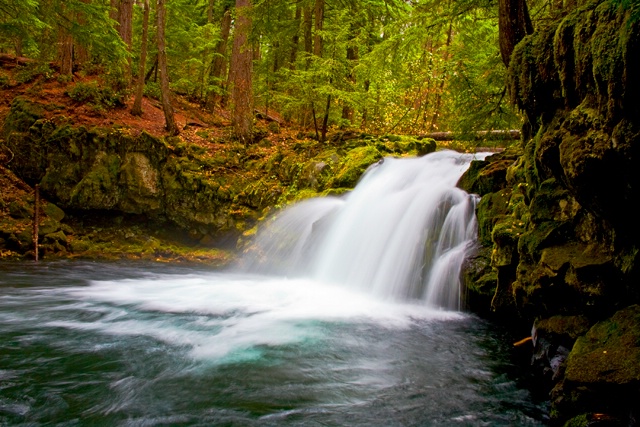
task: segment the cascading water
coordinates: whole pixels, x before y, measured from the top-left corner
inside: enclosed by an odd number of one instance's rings
[[[460,308],[460,268],[475,240],[476,224],[474,212],[475,197],[454,186],[473,158],[484,158],[484,154],[463,154],[446,150],[418,158],[386,158],[369,168],[355,189],[343,198],[330,197],[310,200],[299,203],[272,217],[259,233],[251,250],[244,260],[250,271],[309,277],[316,280],[369,291],[382,297],[400,301],[417,300],[433,306],[456,310]]]
[[[176,264],[129,262],[42,261],[36,264],[0,261],[0,425],[97,425],[282,426],[341,425],[373,427],[442,425],[545,426],[546,408],[532,399],[511,376],[507,345],[493,337],[493,326],[469,314],[431,308],[424,304],[457,309],[460,264],[474,239],[473,197],[453,187],[473,156],[442,151],[419,159],[387,159],[371,168],[354,191],[345,197],[309,200],[277,214],[261,232],[249,261],[252,269],[273,274],[252,274]]]

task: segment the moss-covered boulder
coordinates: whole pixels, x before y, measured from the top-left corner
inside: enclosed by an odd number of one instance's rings
[[[534,323],[532,330],[532,336],[533,350],[531,362],[536,372],[549,388],[563,378],[566,365],[566,360],[577,338],[585,334],[591,325],[587,317],[582,315],[565,316],[561,315],[556,315],[549,318],[537,319]]]
[[[633,305],[616,312],[611,318],[597,323],[584,335],[577,339],[567,359],[564,380],[553,391],[552,414],[562,419],[571,418],[580,414],[606,414],[616,421],[616,425],[630,425],[637,414],[640,397],[640,306]]]

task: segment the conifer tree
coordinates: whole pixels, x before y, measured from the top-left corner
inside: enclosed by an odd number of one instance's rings
[[[146,60],[148,51],[148,33],[150,9],[149,4],[149,0],[143,0],[143,13],[142,32],[141,51],[139,63],[138,80],[136,86],[136,92],[133,106],[131,112],[134,115],[138,116],[142,115],[142,100],[145,83]]]
[[[241,141],[248,144],[251,139],[253,122],[252,64],[252,50],[249,35],[252,23],[251,16],[251,0],[236,0],[236,22],[231,61],[230,76],[230,81],[232,85],[232,119],[235,136]]]
[[[165,0],[157,0],[157,35],[158,57],[158,68],[160,76],[161,99],[165,118],[165,130],[171,135],[179,135],[179,130],[175,118],[173,107],[171,101],[171,97],[169,85],[169,78],[167,68],[167,59],[165,41],[165,31],[166,15]]]

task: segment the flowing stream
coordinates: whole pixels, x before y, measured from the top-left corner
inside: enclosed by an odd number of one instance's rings
[[[318,426],[477,426],[546,425],[545,406],[534,400],[518,379],[517,370],[509,361],[509,349],[492,325],[458,310],[460,297],[459,265],[472,244],[475,226],[473,215],[474,198],[453,187],[472,157],[447,152],[416,159],[387,159],[371,168],[354,191],[345,197],[309,200],[277,214],[260,232],[241,266],[229,271],[152,263],[58,261],[54,262],[0,262],[0,425],[46,426]]]

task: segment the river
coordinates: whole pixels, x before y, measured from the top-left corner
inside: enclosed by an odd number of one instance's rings
[[[518,381],[517,370],[509,360],[509,349],[492,325],[469,314],[429,309],[421,305],[388,302],[365,293],[301,279],[288,279],[222,272],[175,265],[60,261],[33,263],[0,263],[0,425],[119,426],[193,425],[198,426],[425,426],[434,425],[485,426],[545,425],[545,404],[534,401],[525,387]]]

